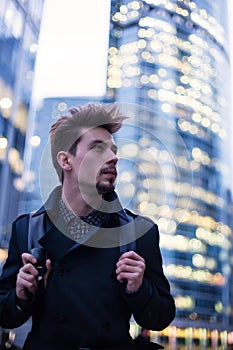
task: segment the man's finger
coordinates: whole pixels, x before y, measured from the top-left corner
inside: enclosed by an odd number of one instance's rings
[[[23,253],[22,256],[22,260],[24,265],[26,265],[28,263],[35,264],[37,260],[35,259],[37,258],[33,257],[34,256],[28,253]]]

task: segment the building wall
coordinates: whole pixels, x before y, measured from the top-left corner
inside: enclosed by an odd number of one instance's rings
[[[107,95],[121,104],[122,108],[129,117],[127,129],[119,135],[121,159],[119,175],[119,190],[124,201],[135,210],[149,216],[159,224],[161,238],[161,246],[164,259],[164,270],[170,281],[177,308],[177,315],[173,325],[182,328],[201,328],[219,332],[232,329],[232,296],[230,291],[232,240],[232,221],[227,213],[232,212],[232,201],[230,192],[231,160],[229,156],[231,128],[231,113],[229,109],[229,90],[230,92],[227,10],[227,1],[220,3],[206,0],[200,1],[144,0],[146,1],[112,1],[111,12],[111,28],[109,44]]]
[[[32,0],[28,1],[16,0],[1,0],[0,9],[0,117],[0,184],[1,192],[0,201],[1,211],[0,215],[1,247],[7,245],[9,231],[12,220],[18,215],[18,204],[21,196],[22,186],[21,180],[24,164],[23,160],[25,143],[25,136],[28,125],[28,119],[35,62],[43,4],[43,0]]]

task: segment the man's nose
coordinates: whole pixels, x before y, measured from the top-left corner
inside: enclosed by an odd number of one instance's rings
[[[118,163],[118,158],[116,154],[114,153],[116,152],[110,151],[110,153],[109,157],[107,161],[107,163],[111,163],[115,165],[116,165],[117,161]]]

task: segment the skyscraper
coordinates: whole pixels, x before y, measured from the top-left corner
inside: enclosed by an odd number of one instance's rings
[[[205,0],[120,0],[113,0],[111,6],[111,19],[108,66],[107,95],[121,104],[123,110],[130,118],[119,136],[120,148],[120,183],[119,190],[122,199],[134,209],[150,217],[158,223],[161,236],[161,246],[164,259],[164,270],[171,284],[177,307],[177,317],[168,329],[161,333],[161,340],[169,344],[169,349],[175,349],[176,343],[187,346],[216,349],[219,343],[226,350],[228,334],[232,329],[232,296],[230,291],[232,259],[232,215],[230,151],[230,126],[229,93],[230,89],[227,11],[227,1],[217,2]]]
[[[23,171],[23,160],[25,140],[25,134],[27,129],[35,61],[38,41],[43,4],[44,0],[1,0],[0,9],[0,117],[0,179],[1,189],[0,204],[1,208],[0,215],[1,246],[3,247],[8,243],[7,235],[12,221],[18,213],[18,205],[21,192],[23,190],[22,183],[20,179]]]

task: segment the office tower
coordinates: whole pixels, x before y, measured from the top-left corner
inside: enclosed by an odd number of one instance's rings
[[[0,7],[0,111],[0,184],[1,188],[0,205],[1,209],[0,214],[1,247],[5,247],[9,238],[8,235],[11,223],[18,213],[18,205],[21,193],[23,189],[21,179],[24,165],[23,161],[25,141],[25,135],[27,130],[34,69],[43,4],[44,0],[1,0]]]
[[[160,229],[162,254],[164,259],[164,270],[170,282],[177,307],[177,317],[170,327],[160,334],[160,340],[170,349],[180,346],[217,349],[218,344],[224,350],[229,339],[227,334],[232,328],[232,301],[231,289],[232,245],[231,152],[230,141],[231,131],[231,115],[229,106],[230,78],[227,13],[227,1],[187,0],[113,0],[111,4],[111,21],[109,45],[107,96],[115,99],[130,118],[127,126],[120,135],[119,190],[121,198],[135,210],[150,217],[158,223]]]

